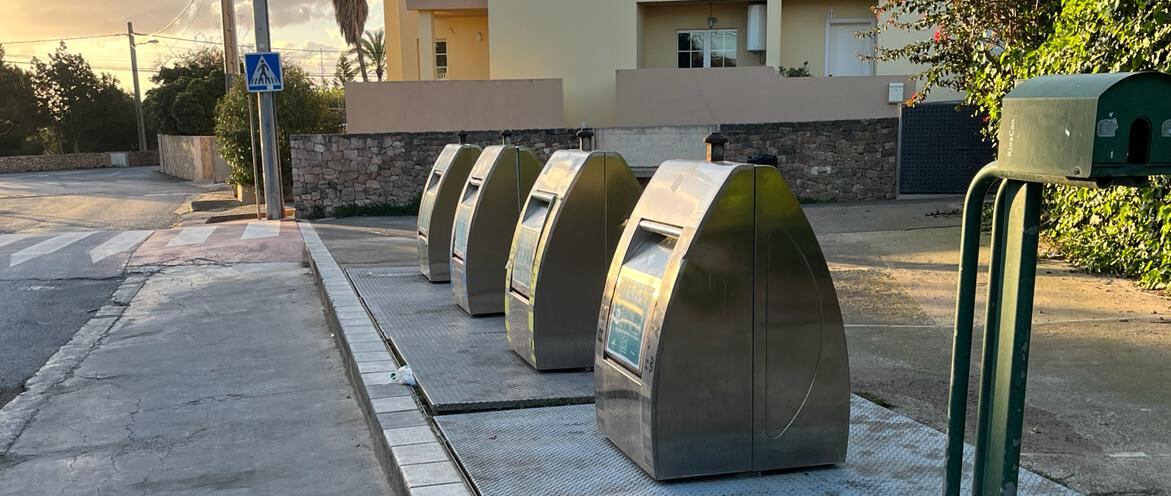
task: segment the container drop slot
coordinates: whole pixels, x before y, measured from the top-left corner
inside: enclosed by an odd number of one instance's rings
[[[606,329],[605,345],[606,357],[621,365],[640,377],[642,373],[642,355],[647,325],[661,292],[662,279],[678,240],[678,236],[672,236],[659,231],[680,232],[677,228],[643,220],[634,234],[627,255],[620,270],[613,294]]]
[[[521,219],[521,226],[516,242],[512,274],[510,285],[515,292],[527,298],[531,295],[531,286],[536,253],[540,239],[544,231],[552,201],[544,195],[533,194],[529,199],[527,208]]]

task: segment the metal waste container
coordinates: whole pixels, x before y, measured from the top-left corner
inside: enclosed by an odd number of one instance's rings
[[[502,313],[504,309],[505,291],[505,267],[508,260],[513,232],[523,204],[541,168],[541,164],[531,150],[507,144],[486,147],[475,164],[463,188],[454,219],[450,257],[451,282],[456,303],[471,315]],[[506,142],[508,133],[503,133]]]
[[[537,179],[515,231],[506,279],[508,287],[505,309],[507,338],[511,348],[537,370],[592,368],[597,314],[609,264],[626,221],[643,191],[625,160],[616,152],[564,150],[554,153]]]
[[[662,164],[644,192],[625,228],[609,270],[599,316],[595,358],[596,409],[599,429],[626,455],[656,480],[834,464],[845,460],[849,421],[849,370],[842,320],[834,287],[819,244],[793,193],[774,167],[722,161],[725,139],[717,133],[708,137],[708,161],[671,160]]]
[[[452,224],[463,186],[481,152],[480,146],[466,144],[466,133],[459,133],[460,143],[447,145],[438,157],[424,186],[417,219],[417,237],[420,271],[429,281],[437,283],[450,281],[450,256]]]

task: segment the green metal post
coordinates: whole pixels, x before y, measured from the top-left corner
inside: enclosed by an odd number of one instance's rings
[[[1002,276],[1005,265],[1005,251],[1004,246],[1006,233],[1007,205],[1009,185],[1013,181],[1002,181],[994,203],[989,272],[987,299],[982,346],[981,379],[979,391],[981,395],[991,387],[993,379],[993,369],[987,365],[995,363],[999,333],[999,324],[1002,290],[1004,283]],[[977,445],[974,460],[974,473],[982,472],[982,461],[985,455],[986,445]],[[977,426],[986,425],[988,419],[987,402],[979,402],[977,412]]]
[[[988,191],[997,178],[995,174],[995,164],[990,164],[979,171],[970,185],[965,202],[961,232],[961,244],[951,368],[949,391],[947,439],[945,457],[945,496],[959,496],[962,476],[964,439],[966,420],[976,287],[978,268],[983,204]]]
[[[1005,186],[1006,226],[1004,241],[993,249],[1003,251],[1003,267],[999,274],[990,274],[1001,279],[999,295],[995,350],[989,354],[994,359],[981,365],[991,376],[980,392],[980,410],[987,414],[978,427],[976,469],[973,474],[973,494],[1015,496],[1017,489],[1027,374],[1028,356],[1033,308],[1042,192],[1043,184],[1011,181]]]

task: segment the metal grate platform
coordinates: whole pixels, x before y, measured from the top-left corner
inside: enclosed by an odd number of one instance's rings
[[[593,375],[587,371],[541,373],[533,369],[510,349],[506,340],[503,316],[471,318],[454,304],[450,285],[429,283],[414,267],[399,268],[352,268],[347,270],[355,287],[385,334],[412,369],[425,396],[437,414],[506,408],[576,404],[593,402]]]
[[[661,483],[652,480],[598,432],[593,405],[581,405],[450,415],[435,418],[442,431],[482,496],[513,496],[551,494],[563,496],[628,495],[659,495],[684,496],[781,494],[792,495],[938,495],[942,488],[944,434],[857,397],[853,397],[848,462],[842,466],[768,474],[713,477]],[[1022,471],[1020,494],[1040,496],[1078,494],[1028,471]],[[970,480],[964,480],[965,491],[969,491]],[[973,450],[969,445],[966,452],[970,458]]]

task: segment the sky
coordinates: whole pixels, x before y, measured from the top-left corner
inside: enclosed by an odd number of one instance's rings
[[[140,82],[144,92],[154,85],[149,80],[158,68],[189,50],[202,47],[222,49],[221,0],[0,0],[4,14],[0,19],[0,41],[6,52],[5,61],[27,69],[32,56],[47,60],[46,55],[55,50],[60,38],[96,36],[91,38],[66,41],[69,51],[83,54],[97,72],[108,72],[117,77],[121,86],[130,92],[132,85],[126,27],[127,20],[133,22],[135,33],[156,34],[170,38],[136,37],[139,44],[154,38],[159,43],[139,46],[137,50]],[[338,55],[345,45],[336,25],[331,0],[268,0],[272,46],[282,53],[283,64],[295,63],[315,77],[331,78]],[[235,0],[238,41],[241,45],[252,45],[254,41],[253,0]],[[384,28],[382,0],[368,0],[370,13],[365,28],[370,31]],[[37,43],[9,43],[35,40],[51,40]],[[252,51],[252,46],[241,46],[241,51]]]

